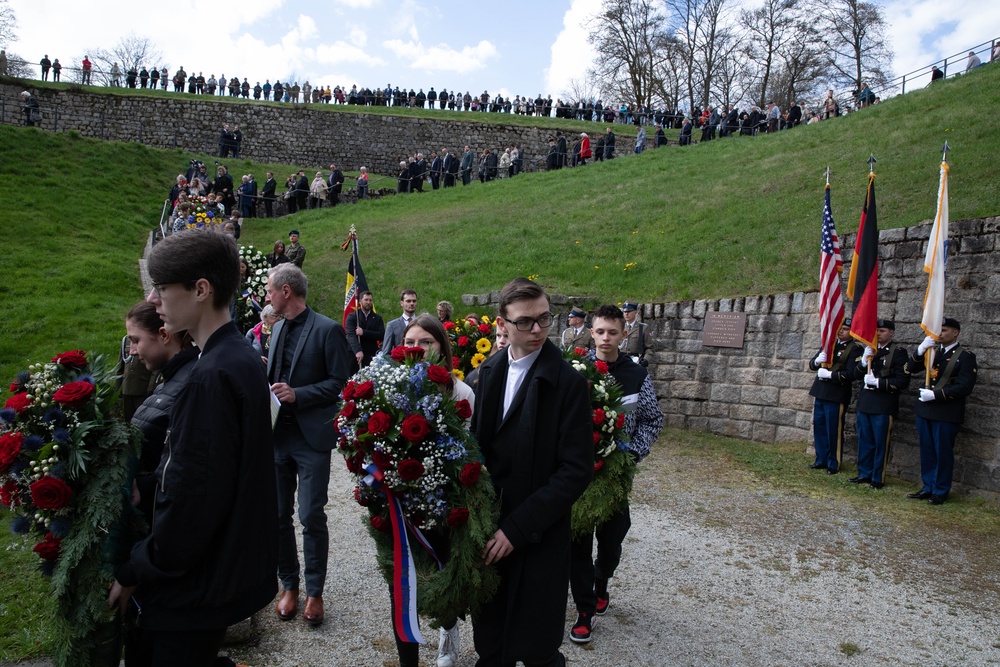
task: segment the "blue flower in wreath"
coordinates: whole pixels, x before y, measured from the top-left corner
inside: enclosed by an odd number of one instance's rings
[[[43,576],[50,577],[53,575],[56,564],[57,561],[51,560],[42,560],[40,566],[40,570]]]
[[[69,444],[70,440],[70,433],[66,429],[62,428],[58,428],[53,431],[53,441],[61,445]]]
[[[27,535],[30,531],[30,521],[25,515],[16,515],[10,524],[10,528],[13,533],[19,535]]]
[[[67,481],[68,480],[69,474],[68,467],[62,462],[58,462],[51,467],[48,473],[49,476]]]
[[[30,435],[24,438],[21,449],[26,453],[31,454],[40,449],[44,444],[44,440],[40,437],[36,435]]]
[[[49,527],[50,532],[52,532],[53,536],[57,538],[62,539],[66,537],[72,527],[72,522],[69,518],[63,517],[59,517],[52,521]]]
[[[0,410],[0,422],[7,425],[11,425],[15,422],[16,418],[16,414],[15,410],[8,408]]]
[[[9,475],[14,478],[19,477],[28,467],[26,463],[18,459],[9,466],[8,471]]]
[[[83,374],[78,377],[76,381],[84,381],[89,383],[93,385],[97,385],[97,381],[93,375],[87,374]]]
[[[44,422],[48,425],[63,425],[65,418],[65,413],[57,407],[51,407],[46,410],[43,416]]]

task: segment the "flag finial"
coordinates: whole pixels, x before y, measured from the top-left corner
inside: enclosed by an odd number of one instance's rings
[[[950,147],[947,141],[948,140],[946,140],[942,149],[943,154],[942,155],[942,162],[947,162],[947,153],[950,149]]]
[[[830,168],[829,165],[826,169],[826,186],[830,186]]]
[[[870,156],[868,160],[868,164],[870,165],[870,173],[874,173],[874,166],[877,161],[873,153],[870,153]]]

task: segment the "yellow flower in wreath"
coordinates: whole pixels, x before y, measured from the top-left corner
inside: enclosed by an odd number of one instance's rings
[[[477,351],[484,354],[490,351],[492,347],[491,341],[487,338],[481,338],[476,342]]]
[[[456,368],[452,370],[452,374],[458,379],[464,381],[465,377],[465,376],[464,372],[459,369]]]
[[[482,362],[486,360],[486,356],[482,353],[478,353],[473,355],[470,362],[473,368],[477,368]]]

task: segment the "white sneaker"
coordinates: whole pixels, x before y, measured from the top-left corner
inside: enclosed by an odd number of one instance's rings
[[[456,667],[458,660],[458,653],[460,642],[459,626],[457,620],[455,624],[449,631],[441,627],[437,663],[437,667]]]

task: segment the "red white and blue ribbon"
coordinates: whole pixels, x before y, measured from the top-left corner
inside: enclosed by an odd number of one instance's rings
[[[385,493],[387,497],[394,541],[394,565],[393,588],[394,596],[393,620],[397,635],[405,642],[426,644],[419,630],[418,617],[416,607],[416,573],[411,550],[407,536],[406,522],[399,500],[386,488]]]

